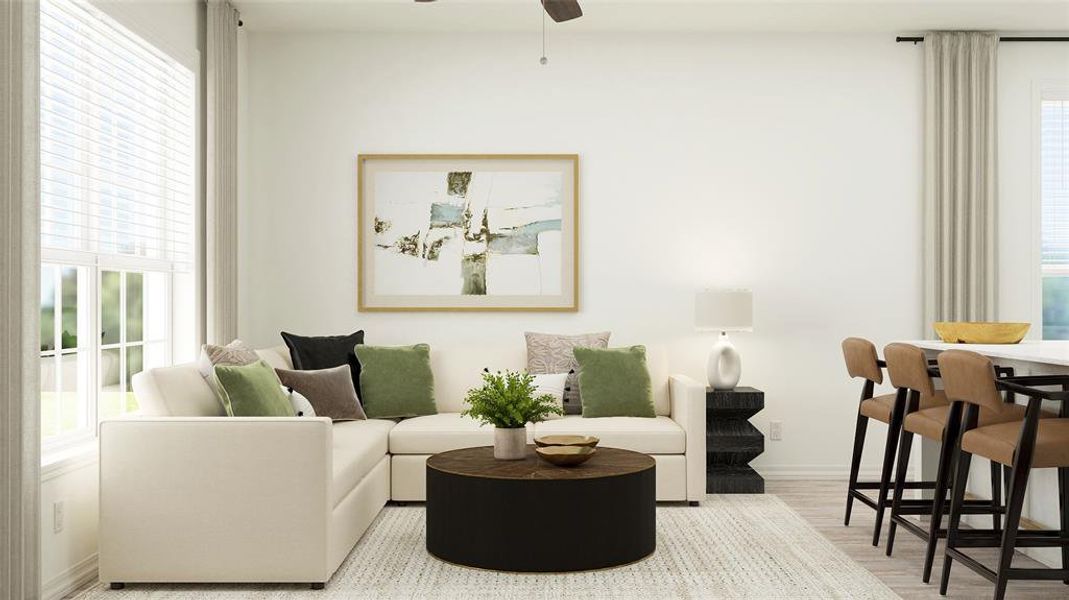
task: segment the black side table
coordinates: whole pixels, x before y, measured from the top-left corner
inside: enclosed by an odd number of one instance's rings
[[[747,464],[764,451],[764,435],[747,420],[764,408],[764,392],[748,387],[739,387],[732,390],[719,390],[707,389],[706,404],[707,439],[707,493],[764,493],[764,479]]]

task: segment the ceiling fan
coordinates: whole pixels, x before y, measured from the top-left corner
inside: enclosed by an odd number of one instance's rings
[[[583,15],[582,10],[577,0],[540,0],[545,12],[556,22],[562,22],[571,20],[579,17]],[[421,3],[432,2],[436,0],[414,0]]]

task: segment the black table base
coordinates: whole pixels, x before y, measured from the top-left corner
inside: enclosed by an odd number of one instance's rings
[[[553,480],[524,480],[471,477],[427,469],[427,550],[434,556],[453,564],[494,570],[524,572],[560,572],[594,570],[636,562],[652,554],[655,548],[655,472],[653,468],[632,474],[593,479]]]
[[[747,420],[764,408],[764,392],[753,388],[740,387],[733,390],[707,390],[706,408],[707,422],[707,493],[716,494],[733,493],[756,494],[764,493],[764,480],[748,463],[764,451],[764,435]]]

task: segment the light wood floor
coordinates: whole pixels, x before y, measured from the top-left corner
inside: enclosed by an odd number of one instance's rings
[[[893,558],[885,556],[886,518],[880,548],[871,545],[875,511],[855,500],[850,527],[843,527],[846,482],[840,481],[771,481],[766,483],[766,492],[778,496],[834,544],[905,599],[939,599],[938,584],[942,562],[942,544],[937,551],[931,585],[920,581],[925,546],[920,539],[900,528],[896,536]],[[991,598],[994,585],[958,563],[954,563],[947,598],[972,599]],[[1015,599],[1034,599],[1069,598],[1069,587],[1059,582],[1032,582],[1010,581],[1006,598]],[[1044,566],[1025,556],[1019,554],[1014,560],[1014,567]],[[994,565],[994,551],[973,550],[989,566]]]

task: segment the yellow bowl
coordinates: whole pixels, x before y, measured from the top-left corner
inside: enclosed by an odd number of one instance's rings
[[[979,344],[1015,344],[1020,342],[1030,329],[1030,323],[992,322],[936,322],[933,327],[942,341],[950,343]]]
[[[595,447],[599,442],[599,438],[594,436],[572,435],[548,435],[535,438],[535,444],[539,447],[562,446],[584,446]]]
[[[537,454],[543,459],[555,465],[567,467],[576,466],[590,459],[596,452],[596,448],[585,446],[549,446],[536,448]]]

